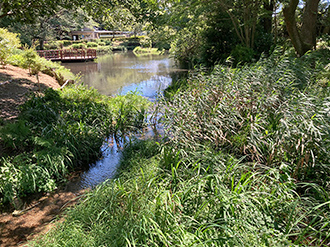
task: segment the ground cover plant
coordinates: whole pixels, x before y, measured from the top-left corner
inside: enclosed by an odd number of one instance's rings
[[[54,230],[32,245],[37,246],[326,246],[330,243],[329,156],[329,88],[328,65],[329,49],[308,54],[300,59],[277,53],[254,64],[236,68],[217,66],[211,73],[199,72],[192,74],[184,86],[173,86],[168,99],[164,99],[163,118],[168,134],[162,142],[144,141],[132,142],[125,148],[116,179],[100,185],[86,196],[77,207],[68,211],[66,219]]]
[[[100,156],[100,148],[107,137],[113,136],[118,139],[125,133],[143,127],[148,105],[147,100],[133,93],[113,98],[100,95],[96,90],[80,85],[64,87],[63,91],[47,90],[43,96],[35,95],[22,106],[21,113],[17,121],[12,123],[7,123],[0,127],[0,140],[5,148],[5,152],[0,161],[0,202],[11,202],[14,198],[24,196],[30,193],[53,190],[60,181],[64,180],[69,171],[78,167],[86,166]]]

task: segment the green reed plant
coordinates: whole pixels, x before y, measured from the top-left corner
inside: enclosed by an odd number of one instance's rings
[[[34,246],[158,246],[293,246],[307,240],[312,236],[312,243],[323,245],[330,230],[324,220],[319,229],[323,227],[322,232],[315,233],[318,220],[314,220],[317,207],[313,212],[306,209],[307,203],[296,194],[294,181],[284,169],[271,168],[258,165],[252,166],[220,152],[215,152],[208,147],[200,147],[196,152],[190,152],[188,157],[180,156],[181,150],[173,149],[166,145],[159,146],[155,143],[148,141],[133,142],[125,148],[118,173],[117,178],[98,187],[87,195],[80,205],[69,211],[66,220],[40,240],[34,243]],[[325,216],[327,205],[318,205],[318,209],[325,208],[319,215]],[[308,224],[312,227],[304,227]]]
[[[112,135],[120,137],[129,131],[133,131],[144,126],[147,109],[150,103],[145,99],[133,93],[117,98],[110,98],[99,94],[97,90],[80,85],[67,87],[63,91],[47,90],[43,96],[35,95],[22,106],[21,113],[17,122],[6,124],[0,127],[0,137],[5,149],[6,154],[0,164],[1,169],[0,176],[4,177],[0,186],[0,201],[11,201],[15,197],[19,197],[33,192],[54,190],[58,182],[62,181],[70,170],[87,165],[100,156],[100,149],[105,139]],[[12,173],[5,172],[12,170]]]
[[[273,166],[279,166],[284,163],[290,167],[292,176],[300,180],[316,179],[320,183],[325,180],[329,173],[328,158],[329,145],[327,140],[329,124],[327,114],[328,88],[319,88],[309,61],[305,58],[306,62],[300,59],[283,57],[258,61],[255,65],[232,69],[221,66],[216,67],[210,75],[197,74],[189,79],[190,89],[177,94],[170,102],[165,102],[165,122],[169,127],[169,131],[173,137],[171,141],[175,146],[191,149],[197,148],[195,143],[211,143],[217,149],[225,150],[238,157],[243,157],[247,160]]]
[[[33,245],[38,246],[248,246],[328,246],[330,239],[330,224],[328,138],[329,91],[327,87],[320,87],[318,72],[323,70],[327,63],[314,54],[309,54],[300,60],[286,56],[272,56],[253,65],[236,68],[217,66],[211,74],[201,72],[193,74],[184,88],[165,102],[163,119],[169,134],[160,144],[149,141],[132,142],[125,148],[116,179],[106,182],[90,192],[76,208],[68,211],[66,220]],[[328,51],[322,51],[325,56]]]

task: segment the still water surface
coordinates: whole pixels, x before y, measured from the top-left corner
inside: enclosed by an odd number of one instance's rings
[[[180,70],[176,68],[172,59],[165,55],[157,56],[145,56],[137,57],[132,53],[117,53],[109,55],[105,55],[98,58],[96,62],[76,63],[64,63],[62,64],[76,74],[80,74],[82,81],[86,84],[95,88],[101,93],[108,96],[125,94],[131,91],[136,91],[153,102],[158,94],[171,84],[172,78],[176,77]],[[84,188],[93,187],[106,180],[113,177],[120,159],[121,153],[113,139],[109,139],[104,144],[102,148],[103,158],[90,166],[89,170],[83,173],[77,183],[80,188]],[[145,135],[152,135],[152,131],[150,130]]]
[[[76,63],[63,63],[64,66],[70,69],[75,74],[81,74],[81,78],[84,83],[95,88],[102,94],[107,95],[125,94],[130,91],[138,91],[142,95],[150,99],[154,99],[158,92],[163,90],[170,84],[172,80],[171,76],[178,71],[174,64],[173,60],[166,55],[157,56],[153,55],[136,57],[131,51],[126,53],[116,53],[102,56],[98,58],[96,62]]]

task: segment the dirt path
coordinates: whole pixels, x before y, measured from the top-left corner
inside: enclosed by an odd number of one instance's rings
[[[39,73],[39,79],[40,83],[38,83],[36,76],[30,76],[27,70],[13,66],[7,65],[5,69],[0,66],[0,118],[3,118],[5,120],[9,120],[17,117],[19,112],[19,105],[23,104],[26,100],[28,95],[34,92],[42,91],[48,88],[59,88],[60,86],[54,78],[43,73]]]
[[[71,182],[63,189],[47,194],[32,196],[35,198],[25,202],[19,201],[16,202],[16,211],[14,206],[8,206],[0,216],[0,246],[4,247],[24,245],[28,241],[43,233],[47,232],[54,224],[54,219],[60,217],[64,209],[75,204],[84,192],[74,186],[75,182]],[[26,101],[30,93],[42,91],[48,88],[53,88],[55,89],[60,87],[55,79],[45,74],[39,73],[39,77],[40,83],[38,83],[37,78],[29,75],[28,71],[8,64],[5,69],[0,67],[0,120],[13,120],[19,115],[19,106]],[[0,158],[2,153],[1,144],[0,146]],[[75,178],[69,179],[73,181]]]
[[[0,247],[23,246],[29,240],[31,240],[38,236],[47,232],[55,225],[55,219],[59,219],[66,208],[75,205],[84,193],[83,189],[75,192],[63,190],[56,192],[48,193],[39,199],[32,200],[29,204],[24,206],[22,210],[15,210],[11,212],[7,212],[0,215]]]

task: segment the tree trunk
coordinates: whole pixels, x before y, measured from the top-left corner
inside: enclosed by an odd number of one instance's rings
[[[316,26],[318,5],[320,0],[307,0],[305,5],[303,14],[301,31],[299,32],[296,21],[296,16],[295,16],[297,5],[298,7],[299,0],[290,0],[290,3],[283,8],[283,12],[286,25],[291,41],[298,55],[300,56],[304,55],[307,51],[312,50],[316,43]]]
[[[44,50],[44,41],[45,41],[44,37],[40,37],[39,40],[39,48],[40,50]]]
[[[264,30],[266,33],[271,33],[272,31],[272,18],[274,11],[275,1],[273,0],[269,0],[271,1],[266,1],[264,4],[264,9],[265,9],[267,13],[265,17],[264,16],[262,20],[263,24]]]
[[[311,48],[316,47],[316,31],[317,33],[316,27],[317,21],[318,5],[320,1],[321,0],[307,0],[306,3],[302,21],[303,21],[302,26],[301,32],[301,36],[303,40],[303,42],[306,47],[307,51],[313,49]]]

